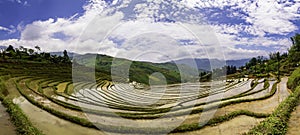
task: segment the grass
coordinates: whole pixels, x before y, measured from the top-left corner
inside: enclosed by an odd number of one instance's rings
[[[45,69],[44,67],[37,67],[33,71],[35,72],[26,72],[36,67],[34,63],[32,66],[27,68],[25,73],[19,72],[25,69],[14,70],[16,69],[11,68],[10,74],[15,74],[15,76],[28,76],[26,78],[29,80],[34,77],[39,76],[39,78],[46,78],[54,81],[46,82],[51,85],[48,85],[44,87],[57,89],[60,93],[64,93],[66,94],[70,91],[67,89],[73,87],[72,84],[67,83],[61,88],[63,82],[72,82],[68,75],[69,70],[60,70],[55,67],[49,67],[49,69]],[[183,132],[195,130],[199,130],[205,126],[209,126],[217,124],[226,121],[228,121],[236,117],[241,115],[245,115],[258,118],[265,118],[271,115],[265,114],[251,112],[244,110],[238,110],[240,111],[235,111],[223,116],[212,118],[207,124],[203,126],[199,126],[199,123],[195,123],[183,125],[180,126],[171,132]],[[14,87],[30,102],[36,106],[56,116],[80,125],[92,128],[96,128],[96,126],[92,123],[86,119],[70,115],[62,112],[53,108],[46,106],[41,103],[36,101],[29,96],[19,87],[17,82],[24,78],[19,78],[16,82]],[[107,131],[122,133],[162,133],[168,130],[168,127],[155,128],[146,128],[124,127],[119,127],[109,126],[100,123],[96,125]],[[121,117],[133,119],[152,119],[157,118],[163,115],[170,110],[168,108],[148,110],[146,108],[140,108],[140,111],[145,111],[145,114],[125,113],[119,113]],[[55,99],[48,96],[43,93],[43,88],[40,84],[46,85],[42,81],[38,82],[35,82],[39,84],[38,91],[32,89],[36,89],[36,87],[31,88],[34,93],[36,91],[46,98],[57,104],[67,108],[75,110],[80,111],[80,108]],[[274,95],[276,91],[276,85],[278,82],[272,86],[271,92],[266,95],[262,97],[251,99],[241,99],[222,103],[219,107],[223,107],[229,105],[245,102],[249,102],[266,99]],[[254,93],[250,90],[253,90],[258,83],[253,82],[253,87],[245,92],[239,95],[227,99],[223,99],[223,101],[233,98],[236,98],[249,95]],[[126,108],[121,108],[124,106],[118,106],[118,109],[131,110],[135,111],[139,108],[130,107]],[[200,113],[203,112],[203,108],[193,109],[192,114]],[[266,80],[265,83],[264,88],[260,90],[255,92],[256,93],[269,88],[269,84]],[[26,83],[26,87],[30,89],[30,88],[29,86],[35,84],[35,83],[30,84],[28,80]],[[177,113],[172,116],[180,116],[187,113]],[[111,116],[105,112],[101,113],[98,115]],[[97,113],[92,110],[88,110],[92,113]],[[186,108],[179,108],[178,110]],[[202,105],[199,104],[195,106]],[[54,92],[58,91],[53,90]]]
[[[18,85],[16,81],[15,84],[17,88],[17,89],[23,97],[25,97],[29,102],[38,107],[56,116],[64,119],[67,120],[72,121],[70,122],[76,123],[83,126],[90,127],[96,128],[95,127],[92,123],[85,119],[80,118],[66,114],[54,109],[47,106],[44,106],[43,104],[36,101],[26,94],[26,92],[21,89],[19,85]]]
[[[256,126],[247,133],[249,135],[255,135],[268,134],[277,135],[286,134],[287,130],[287,126],[290,116],[292,112],[298,104],[299,103],[300,95],[300,89],[299,80],[296,78],[299,78],[300,74],[300,68],[296,69],[289,78],[288,85],[294,92],[286,99],[280,104],[272,114],[272,115],[258,125]],[[298,87],[294,86],[298,85]]]
[[[292,90],[295,90],[296,87],[300,85],[300,68],[299,68],[295,70],[289,78],[287,83],[287,87]]]
[[[16,82],[16,87],[25,98],[32,103],[40,108],[45,110],[50,113],[56,116],[61,118],[72,122],[83,126],[93,128],[97,128],[94,124],[87,120],[82,118],[80,118],[63,113],[59,111],[43,105],[33,99],[25,93],[24,92]],[[122,127],[108,126],[100,123],[95,125],[106,131],[114,132],[119,133],[163,133],[169,130],[168,127],[162,128],[156,128],[154,129],[142,128]],[[243,110],[239,110],[241,111],[236,111],[224,116],[217,117],[209,121],[206,126],[212,125],[223,122],[223,121],[227,121],[241,115],[245,115],[260,118],[264,118],[270,115],[266,114],[263,114],[255,113]],[[193,123],[195,124],[182,125],[173,131],[171,132],[183,132],[187,131],[196,130],[203,128],[205,126],[198,126],[198,123]]]
[[[20,107],[12,102],[12,98],[3,96],[3,93],[7,93],[8,92],[3,80],[0,77],[0,100],[1,100],[3,105],[7,108],[7,112],[10,114],[11,120],[16,127],[17,133],[20,135],[43,135],[43,133],[35,127],[33,125],[28,118],[23,112]]]
[[[173,133],[184,132],[197,130],[201,129],[206,126],[213,126],[220,123],[231,120],[232,119],[238,116],[244,115],[257,118],[265,118],[271,115],[268,114],[258,113],[251,112],[246,110],[238,110],[240,111],[235,111],[225,115],[224,116],[216,117],[210,120],[204,125],[200,125],[199,123],[189,124],[182,125],[177,128],[171,132]]]
[[[147,112],[138,114],[132,113],[117,113],[119,116],[130,119],[154,119],[163,116],[163,114],[157,114],[159,113],[168,112],[168,110],[162,109],[158,110],[148,110],[152,112]],[[56,99],[50,97],[46,95],[45,95],[47,98],[53,102],[66,108],[78,111],[85,110],[85,112],[102,115],[109,116],[113,116],[111,115],[110,115],[106,112],[101,112],[89,109],[84,109],[80,107],[70,104],[66,103]],[[248,99],[244,100],[239,100],[235,101],[227,102],[221,104],[220,107],[222,107],[233,104],[244,102],[248,102],[252,101],[251,99]],[[198,109],[194,109],[192,112],[192,114],[199,113],[203,111],[202,107]],[[269,87],[269,84],[266,80],[265,85],[263,90]],[[136,108],[121,108],[123,109],[132,110],[136,110]],[[180,116],[187,113],[179,113],[174,115],[179,116]],[[275,89],[273,89],[272,93],[275,93]],[[259,100],[261,99],[257,99],[255,100]],[[119,108],[122,107],[121,105]],[[269,94],[268,98],[270,96]],[[265,98],[266,97],[262,98],[265,99]],[[55,89],[54,91],[56,92]],[[57,92],[56,94],[58,94]],[[169,109],[168,107],[167,109]],[[252,88],[253,90],[253,87]]]
[[[287,131],[287,124],[291,113],[298,104],[299,100],[300,92],[300,87],[297,87],[297,88],[294,93],[293,93],[284,101],[283,101],[270,117],[269,117],[258,125],[252,129],[246,134],[250,135],[271,134],[279,134],[277,135],[285,134]]]

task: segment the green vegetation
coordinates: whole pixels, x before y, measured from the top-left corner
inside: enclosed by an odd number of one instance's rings
[[[66,63],[71,64],[71,63],[70,59],[66,50],[64,50],[63,55],[63,56],[52,55],[49,53],[41,52],[43,53],[37,53],[42,50],[41,49],[39,46],[35,46],[36,52],[32,49],[30,48],[26,48],[22,46],[18,47],[20,48],[15,48],[11,45],[10,44],[7,48],[0,53],[2,60],[18,61],[29,61],[33,62],[52,63]]]
[[[300,87],[299,80],[298,80],[294,78],[299,78],[300,74],[300,68],[299,68],[293,72],[289,79],[288,85],[291,87],[294,92],[285,100],[284,100],[272,114],[272,115],[258,125],[254,128],[248,133],[246,133],[250,135],[255,134],[259,135],[262,134],[279,134],[277,135],[285,134],[287,131],[287,124],[291,113],[294,109],[299,103],[300,97]]]
[[[16,73],[20,76],[30,76],[28,77],[17,79],[16,86],[22,95],[28,100],[35,105],[59,117],[81,125],[95,128],[93,124],[87,120],[66,114],[59,111],[53,108],[45,106],[31,98],[24,90],[26,89],[25,87],[29,88],[33,87],[29,84],[36,80],[42,79],[42,80],[36,84],[40,84],[44,82],[48,82],[48,85],[44,84],[44,88],[55,88],[59,84],[66,82],[71,82],[70,76],[68,75],[70,72],[67,66],[60,64],[53,66],[44,63],[43,66],[38,63],[27,63],[28,66],[25,68],[18,66],[14,63],[7,62],[5,66],[8,67],[15,67],[13,68],[6,68],[1,70],[10,73]],[[169,109],[164,109],[152,111],[156,109],[147,110],[152,112],[148,112],[148,114],[140,115],[124,113],[119,116],[136,119],[155,118],[160,115],[154,115],[157,113],[165,112],[169,110]],[[123,132],[132,131],[140,133],[148,132],[152,133],[155,132],[147,129],[132,129],[124,127],[122,128],[116,127],[112,128],[107,126],[107,130],[113,130],[117,132]],[[57,100],[52,99],[51,101],[67,108],[71,108],[80,112],[79,108],[65,104]],[[40,92],[44,95],[43,90],[37,91],[39,90],[30,89],[34,92]],[[192,114],[198,113],[203,110],[199,110],[197,111],[193,111]],[[131,108],[132,111],[137,111],[139,108]],[[86,83],[81,87],[90,87]],[[46,66],[48,70],[44,70],[44,72],[38,72],[41,70],[45,69]],[[160,133],[161,132],[167,129],[161,129]],[[34,87],[39,89],[42,87]],[[50,99],[52,97],[44,97]],[[232,103],[227,103],[225,104],[229,105]],[[124,109],[131,109],[129,108],[124,108],[121,106]],[[104,116],[110,116],[105,114],[104,114]],[[54,82],[49,80],[55,80]],[[21,83],[25,82],[25,85]],[[22,87],[18,86],[22,84]],[[180,116],[180,113],[176,114]],[[48,78],[44,80],[43,78]],[[156,130],[160,131],[157,128]],[[106,125],[100,125],[105,126]],[[243,101],[238,101],[241,102]]]
[[[287,83],[287,87],[292,90],[295,90],[297,86],[298,87],[300,84],[300,68],[299,68],[295,70],[289,78],[288,82]]]
[[[269,114],[255,113],[245,110],[238,110],[240,111],[235,111],[226,115],[218,117],[216,117],[208,121],[205,125],[201,125],[198,123],[192,124],[188,124],[182,125],[174,130],[173,129],[172,133],[183,132],[198,130],[206,126],[215,126],[215,125],[223,122],[228,121],[238,116],[244,115],[257,118],[265,118],[269,116]]]
[[[278,78],[281,75],[290,75],[300,64],[300,34],[295,34],[295,36],[291,37],[292,43],[293,43],[288,52],[282,53],[278,52],[274,52],[269,54],[269,59],[266,58],[262,56],[255,57],[250,60],[246,65],[240,68],[243,72],[242,73],[244,74],[256,76],[260,77],[263,76],[267,76],[271,74],[275,74]]]
[[[246,134],[285,134],[287,131],[287,124],[291,113],[298,104],[300,99],[300,68],[293,70],[299,66],[300,59],[300,35],[296,34],[295,36],[291,38],[293,44],[287,53],[282,54],[282,55],[278,52],[270,54],[270,60],[266,60],[263,62],[267,63],[264,66],[255,64],[255,62],[249,62],[250,66],[248,68],[256,68],[260,70],[265,69],[258,72],[272,72],[278,75],[277,76],[285,74],[290,74],[291,71],[293,71],[287,82],[287,87],[291,89],[294,92],[285,100],[284,100],[272,114],[272,115],[251,130]]]
[[[127,76],[122,76],[117,80],[113,80],[119,82],[130,82],[134,81],[145,84],[149,84],[150,79],[158,81],[165,81],[160,78],[156,78],[150,77],[152,74],[157,72],[163,74],[168,84],[183,83],[189,81],[197,81],[198,77],[194,73],[198,73],[197,69],[194,69],[188,66],[182,65],[178,65],[179,67],[174,63],[154,63],[146,62],[132,61],[125,59],[120,58],[116,58],[104,55],[88,54],[80,56],[75,57],[76,64],[77,63],[84,65],[88,67],[94,67],[98,73],[104,73],[108,75],[108,79],[106,80],[111,80],[111,75],[115,76],[115,78],[120,74],[126,73],[129,69],[129,80],[125,80]],[[115,69],[116,73],[111,73],[111,69]],[[181,68],[181,73],[180,71]]]
[[[290,67],[295,67],[299,66],[300,62],[300,34],[296,34],[293,38],[292,36],[291,38],[293,45],[289,50],[289,54],[287,64],[288,62],[287,66]]]
[[[16,126],[17,132],[20,135],[43,135],[43,133],[35,127],[32,124],[29,120],[28,118],[18,106],[19,105],[14,104],[11,97],[6,95],[10,95],[9,94],[6,88],[2,77],[0,77],[0,100],[2,103],[7,109],[7,111],[10,115],[12,121],[15,126]]]
[[[227,78],[235,78],[236,74],[237,72],[238,74],[238,70],[236,66],[232,66],[232,65],[230,66],[224,66],[221,68],[217,68],[212,70],[214,71],[204,71],[200,72],[199,77],[200,77],[200,81],[203,82],[211,81],[213,76],[217,79],[221,77],[227,76]],[[229,77],[232,76],[234,77]]]
[[[194,69],[184,65],[179,65],[179,67],[173,63],[155,63],[134,61],[102,55],[88,54],[80,56],[71,61],[66,50],[63,52],[63,56],[51,55],[48,53],[40,53],[41,49],[37,46],[33,49],[24,48],[24,47],[15,48],[11,46],[1,52],[0,64],[0,75],[6,79],[12,78],[16,92],[34,105],[62,119],[90,128],[97,128],[97,126],[106,131],[121,133],[150,133],[154,134],[167,132],[170,127],[143,128],[110,126],[100,123],[93,123],[86,118],[77,114],[87,113],[103,117],[109,117],[118,118],[105,110],[86,108],[78,106],[75,102],[100,108],[106,105],[113,109],[118,116],[125,118],[137,120],[154,119],[164,116],[169,117],[176,117],[188,114],[193,115],[197,115],[205,111],[213,109],[241,103],[258,101],[267,99],[275,95],[277,90],[277,85],[280,81],[280,75],[287,75],[298,66],[299,62],[293,57],[299,57],[300,51],[299,34],[292,38],[293,44],[288,53],[280,54],[279,52],[271,53],[269,60],[261,56],[251,59],[245,66],[239,69],[233,66],[226,66],[220,69],[215,69],[211,72],[200,72],[200,81],[210,81],[213,76],[225,75],[233,79],[226,82],[226,86],[220,86],[213,88],[207,85],[203,86],[195,84],[187,87],[183,90],[186,94],[180,103],[174,104],[178,97],[178,83],[194,81],[199,81],[199,76],[193,76]],[[179,126],[171,133],[184,132],[198,130],[206,126],[212,126],[232,119],[238,116],[244,115],[257,118],[267,118],[247,134],[285,134],[287,125],[290,114],[298,103],[300,95],[300,68],[293,72],[288,82],[288,87],[292,89],[293,93],[283,102],[278,107],[272,114],[252,112],[248,110],[235,110],[225,115],[216,116],[203,126],[196,122],[191,122]],[[8,109],[13,121],[17,128],[19,134],[43,134],[31,124],[29,120],[19,107],[12,102],[13,96],[7,89],[3,80],[0,80],[0,98]],[[176,84],[174,85],[169,85],[168,91],[153,105],[141,106],[134,104],[140,101],[148,102],[147,98],[151,99],[155,99],[161,95],[159,90],[155,93],[148,91],[147,87],[144,89],[135,89],[137,92],[131,92],[126,90],[127,84],[124,88],[115,86],[118,83],[127,83],[135,81],[139,83],[147,84],[152,81],[160,82],[162,78],[150,75],[157,72],[161,73],[165,77],[168,84]],[[206,102],[199,100],[206,97],[224,92],[230,92],[235,89],[238,93],[231,94],[223,99],[216,99]],[[239,77],[245,76],[260,78],[277,77],[278,81],[271,86],[268,79],[260,79],[253,79],[250,85],[249,79],[246,83],[241,80],[233,80]],[[129,64],[129,80],[125,77],[121,75]],[[82,81],[73,83],[73,78],[72,73],[79,73],[75,78]],[[200,91],[194,87],[201,87],[200,95],[194,95],[193,90]],[[94,69],[95,65],[96,74],[90,74],[89,71]],[[88,93],[87,96],[79,92],[80,89]],[[119,71],[117,74],[110,70],[115,68]],[[179,68],[186,69],[184,73],[179,72]],[[112,77],[117,78],[117,82],[111,82]],[[88,82],[94,78],[96,78],[96,83]],[[258,93],[256,97],[246,97]],[[122,98],[127,98],[129,102],[122,100]],[[204,108],[205,104],[210,104],[209,107]],[[243,87],[240,87],[246,84],[251,87]],[[191,101],[196,101],[196,104],[190,104]],[[78,98],[74,94],[81,94]],[[266,90],[271,87],[271,91]],[[121,91],[123,95],[118,95]],[[260,86],[258,90],[256,86]]]

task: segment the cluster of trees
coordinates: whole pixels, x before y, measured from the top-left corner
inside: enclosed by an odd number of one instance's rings
[[[4,48],[0,50],[0,54],[2,59],[15,59],[22,60],[35,61],[42,62],[61,63],[71,63],[70,59],[66,50],[64,50],[63,55],[63,56],[52,55],[49,53],[44,52],[40,52],[41,50],[42,49],[38,46],[34,46],[35,50],[30,48],[26,48],[22,46],[18,47],[20,48],[15,48],[11,45],[9,45],[6,49]]]
[[[230,65],[232,66],[225,66],[221,68],[219,68],[213,69],[212,74],[215,76],[220,76],[233,74],[237,73],[237,67],[235,66]]]
[[[225,66],[221,68],[217,68],[212,70],[214,71],[209,71],[205,72],[207,71],[200,72],[200,81],[207,81],[211,80],[212,76],[219,77],[226,75],[229,75],[234,74],[238,72],[238,70],[236,66],[230,65],[232,66]]]
[[[292,66],[298,66],[300,61],[300,34],[296,34],[293,38],[292,36],[291,39],[293,44],[289,50],[288,61],[291,65]]]
[[[268,59],[263,57],[263,56],[256,57],[251,59],[245,66],[241,67],[242,70],[248,74],[267,74],[271,72],[275,73],[276,74],[289,73],[294,70],[294,68],[299,66],[300,62],[300,34],[295,34],[295,36],[291,37],[292,43],[293,43],[291,47],[288,51],[288,52],[283,53],[277,52],[273,52],[269,54],[269,58]]]
[[[212,76],[218,76],[225,75],[225,73],[228,75],[236,73],[240,71],[244,74],[250,74],[259,76],[262,75],[268,75],[269,73],[273,73],[279,76],[281,74],[288,74],[292,72],[295,68],[300,66],[300,34],[295,34],[295,36],[291,37],[292,45],[288,51],[283,53],[277,52],[273,52],[269,54],[269,58],[268,58],[261,56],[255,57],[251,59],[243,66],[238,69],[236,67],[232,66],[227,66],[220,68],[212,70],[214,71],[205,72],[201,72],[200,75],[200,80],[207,81],[211,80]]]
[[[245,69],[252,73],[264,72],[267,69],[263,68],[260,67],[264,67],[266,64],[268,60],[262,56],[257,56],[259,57],[254,57],[251,59],[249,59],[251,60],[244,65],[246,66],[242,66],[241,68],[242,69],[240,70]]]

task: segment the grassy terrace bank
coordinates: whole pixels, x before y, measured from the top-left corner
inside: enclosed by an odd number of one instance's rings
[[[125,133],[150,133],[154,134],[159,133],[164,133],[170,130],[168,127],[154,128],[143,128],[121,127],[114,127],[105,125],[100,123],[95,125],[86,119],[79,118],[59,111],[47,106],[45,106],[41,103],[36,101],[25,93],[30,90],[34,93],[43,95],[43,88],[53,88],[53,91],[55,91],[56,86],[62,83],[66,82],[70,82],[69,74],[69,70],[65,69],[61,66],[44,68],[45,66],[33,64],[29,64],[28,69],[19,69],[7,67],[3,70],[8,70],[11,75],[4,79],[5,80],[16,77],[15,80],[14,86],[17,92],[21,93],[27,100],[36,106],[58,117],[72,122],[86,127],[97,128],[94,126],[99,126],[103,129],[110,132]],[[189,131],[198,130],[206,126],[212,125],[228,121],[238,116],[243,115],[258,118],[266,118],[270,114],[256,113],[245,110],[237,110],[222,117],[217,117],[211,120],[205,125],[200,127],[198,123],[185,124],[178,127],[177,129],[173,130],[173,133],[180,132],[184,132]],[[263,100],[273,96],[276,91],[276,84],[271,86],[267,81],[261,83],[264,83],[264,87],[260,90],[253,92],[251,91],[258,85],[254,82],[252,87],[244,92],[238,95],[222,100],[223,101],[230,99],[235,98],[241,97],[253,94],[268,89],[266,88],[272,87],[271,91],[265,95],[261,97],[248,99],[241,99],[222,103],[219,107],[223,107],[229,105],[236,104],[244,102],[250,102],[259,100]],[[163,109],[156,112],[149,112],[145,114],[141,115],[122,113],[122,116],[133,119],[150,119],[159,117],[165,110]],[[22,129],[28,130],[30,134],[42,134],[36,128],[32,127],[32,124],[24,122],[21,122],[26,124],[21,126],[31,126]],[[74,106],[69,106],[63,102],[60,102],[56,100],[50,100],[66,108],[72,109],[81,111]],[[201,113],[204,110],[201,108],[194,109],[193,107],[191,114]],[[184,113],[177,113],[173,116],[180,116]],[[28,118],[23,118],[23,116],[17,119],[23,119],[28,121]],[[11,93],[4,92],[4,95],[11,95]],[[10,98],[5,98],[10,100],[10,104],[14,105]],[[45,98],[53,99],[50,96],[46,97]],[[24,131],[19,134],[26,134]],[[31,73],[28,71],[32,69]],[[19,109],[20,113],[23,111]],[[216,102],[215,100],[210,103]],[[198,106],[202,104],[196,105]]]
[[[1,76],[0,79],[0,100],[2,103],[7,109],[7,111],[10,115],[11,119],[13,123],[16,127],[17,133],[20,135],[43,135],[43,133],[35,127],[33,125],[29,120],[28,118],[19,107],[19,106],[13,103],[12,99],[14,99],[10,96],[6,96],[9,95],[8,91],[5,85],[4,80],[8,79],[10,77],[6,76]]]
[[[248,135],[275,134],[286,134],[287,130],[287,124],[289,120],[290,116],[292,112],[298,104],[299,103],[300,95],[300,68],[297,68],[292,74],[289,78],[287,85],[293,92],[289,97],[280,104],[276,110],[272,113],[270,117],[263,121],[258,125],[256,126],[247,133]]]
[[[23,89],[16,83],[16,87],[25,98],[35,105],[51,113],[52,114],[64,119],[87,127],[96,128],[93,124],[86,120],[66,114],[45,106],[35,101],[24,93]],[[167,131],[169,130],[167,128],[155,129],[147,129],[141,128],[137,129],[135,128],[121,127],[123,128],[117,127],[111,127],[113,126],[108,127],[105,125],[97,125],[103,128],[100,129],[105,129],[106,131],[122,133],[128,133],[126,132],[135,133],[163,133]],[[260,114],[251,112],[244,110],[238,110],[240,111],[231,112],[233,113],[224,116],[215,118],[210,121],[207,125],[212,125],[226,121],[230,120],[236,117],[241,115],[245,115],[258,118],[264,118],[270,116],[267,114]],[[174,130],[173,132],[181,132],[197,130],[198,130],[204,127],[202,126],[198,126],[198,123],[194,124],[183,125]],[[249,102],[253,100],[253,101],[260,100],[267,98],[273,95],[276,91],[276,84],[274,84],[270,93],[261,98],[255,99],[240,100],[226,103],[225,106],[228,105],[243,102]],[[269,83],[265,82],[263,90],[269,87]],[[17,80],[18,83],[21,80]],[[199,110],[200,113],[203,110]]]

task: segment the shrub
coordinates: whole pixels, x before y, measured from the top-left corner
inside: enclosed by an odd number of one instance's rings
[[[287,131],[287,126],[290,116],[290,115],[297,105],[298,105],[300,96],[300,68],[299,68],[293,72],[288,81],[287,86],[292,89],[293,93],[279,105],[276,109],[272,114],[272,115],[249,131],[247,134],[251,135],[253,134],[257,135],[264,134],[279,134],[277,135],[285,134]]]
[[[300,86],[300,68],[299,68],[295,70],[289,78],[287,83],[287,87],[292,90],[296,90],[295,89],[299,84]]]

